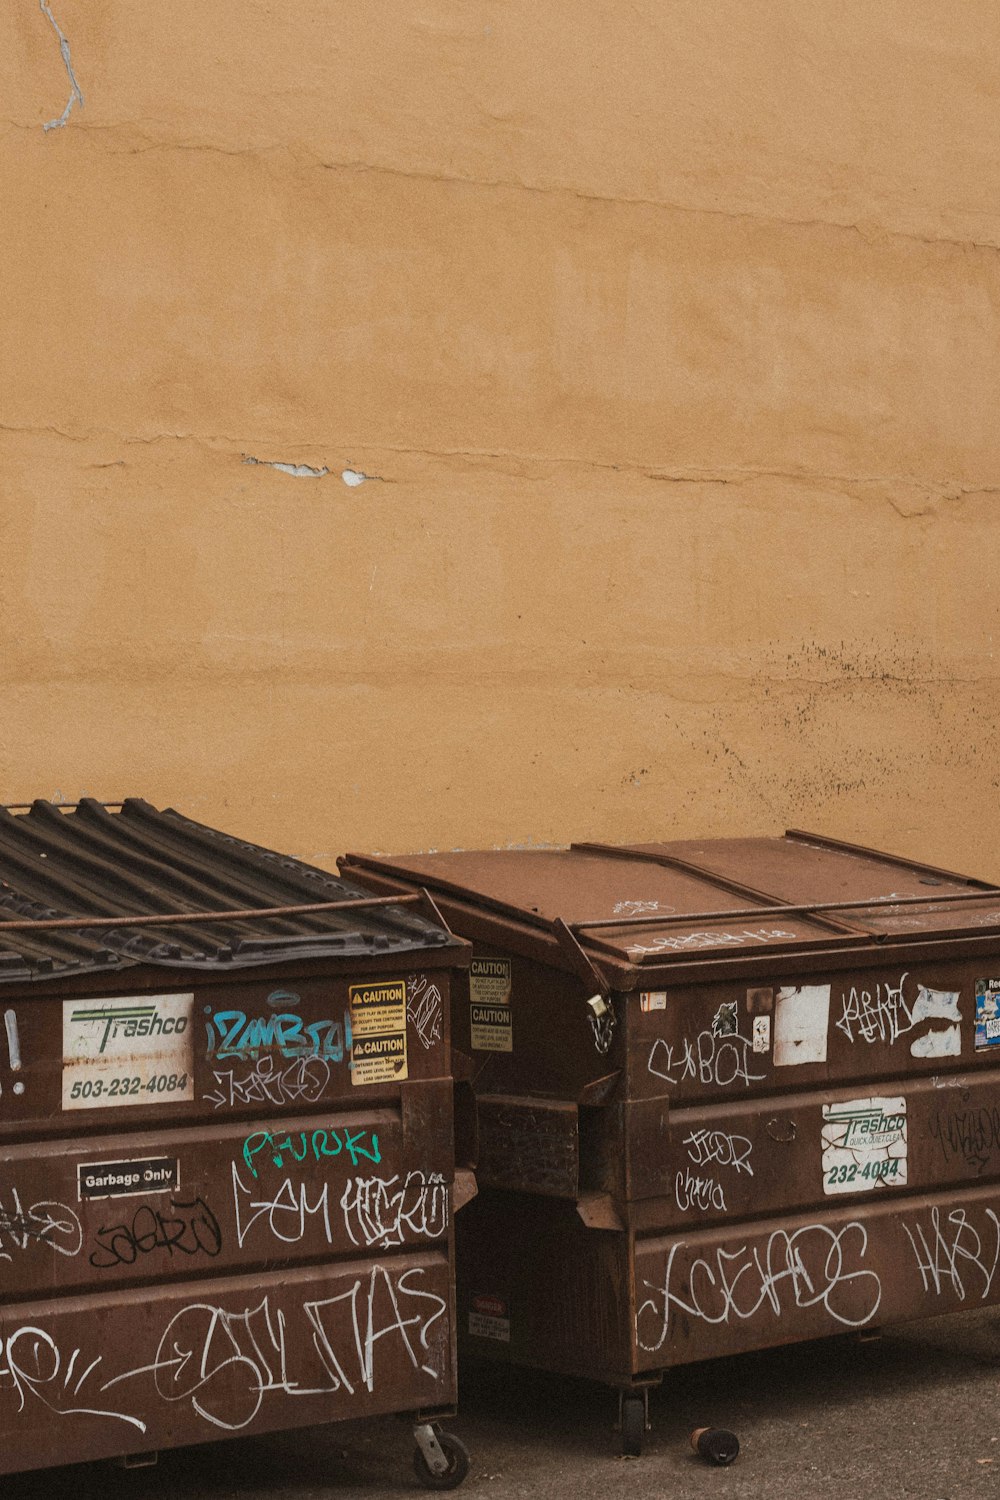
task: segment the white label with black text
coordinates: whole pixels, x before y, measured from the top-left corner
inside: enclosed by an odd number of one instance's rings
[[[62,1109],[71,1110],[188,1101],[193,1100],[193,993],[72,1000],[63,1001],[63,1040]]]

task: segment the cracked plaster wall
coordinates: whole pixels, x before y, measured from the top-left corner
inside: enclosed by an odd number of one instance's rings
[[[797,823],[1000,877],[995,636],[1000,478],[1000,19],[993,4],[890,0],[883,6],[640,0],[629,6],[466,0],[131,5],[121,0],[11,0],[0,18],[0,190],[7,214],[0,371],[1,785],[7,797],[141,794],[327,864],[338,851],[770,830]]]

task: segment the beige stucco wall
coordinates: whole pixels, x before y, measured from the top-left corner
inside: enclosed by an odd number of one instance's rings
[[[385,850],[812,827],[1000,878],[995,625],[1000,588],[1000,14],[992,0],[639,0],[626,6],[588,0],[170,0],[9,0],[0,13],[0,190],[4,227],[0,433],[0,787],[6,798],[138,794],[327,864],[344,847]],[[52,130],[71,94],[58,26],[83,100]]]

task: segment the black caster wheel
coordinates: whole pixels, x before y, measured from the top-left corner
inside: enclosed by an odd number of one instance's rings
[[[622,1456],[630,1458],[638,1458],[642,1452],[646,1422],[646,1406],[644,1398],[640,1395],[629,1395],[622,1398],[621,1409],[621,1442]]]
[[[443,1472],[437,1473],[430,1466],[419,1445],[414,1451],[413,1464],[416,1477],[426,1489],[443,1491],[454,1489],[461,1485],[469,1472],[470,1462],[469,1453],[461,1441],[451,1433],[441,1430],[435,1430],[435,1437],[449,1467]]]

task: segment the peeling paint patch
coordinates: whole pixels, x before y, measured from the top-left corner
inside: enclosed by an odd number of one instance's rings
[[[347,468],[342,471],[341,476],[343,482],[350,487],[357,487],[373,476],[369,476],[359,471]]]
[[[324,477],[331,471],[326,467],[315,467],[304,464],[295,464],[277,461],[261,460],[251,455],[243,455],[243,463],[253,465],[266,466],[295,477]]]
[[[70,84],[70,94],[62,116],[43,123],[43,129],[47,132],[53,129],[64,127],[68,122],[70,114],[75,103],[84,106],[84,98],[74,72],[69,42],[59,26],[46,0],[39,0],[40,9],[50,22],[57,36],[61,54]]]

